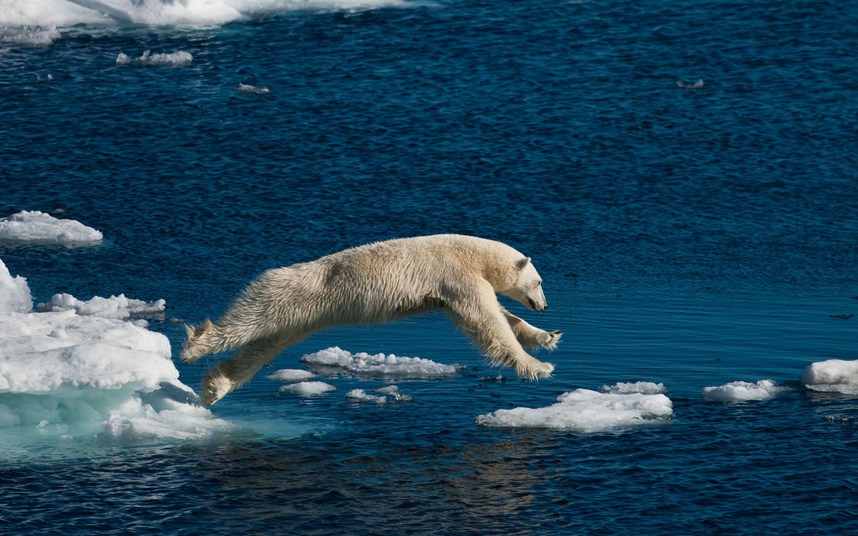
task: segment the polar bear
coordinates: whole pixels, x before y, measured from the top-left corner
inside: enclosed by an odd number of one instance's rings
[[[501,293],[538,312],[547,308],[540,277],[529,258],[502,242],[462,235],[434,235],[377,242],[332,254],[314,261],[266,271],[248,285],[220,320],[214,323],[207,320],[199,327],[186,326],[188,338],[181,353],[183,362],[194,362],[206,355],[239,348],[231,359],[219,363],[208,372],[203,382],[202,405],[210,406],[247,381],[285,348],[302,340],[321,329],[344,324],[371,324],[438,309],[447,313],[454,323],[472,338],[494,365],[514,367],[519,378],[533,379],[549,377],[555,367],[530,356],[522,347],[554,349],[562,335],[560,331],[544,331],[511,314],[499,304],[496,293]]]

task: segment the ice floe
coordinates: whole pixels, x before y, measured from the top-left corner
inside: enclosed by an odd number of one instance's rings
[[[801,374],[800,381],[806,388],[813,391],[837,393],[851,395],[858,395],[858,360],[839,360],[835,359],[813,363],[807,366]]]
[[[49,244],[69,246],[95,244],[101,242],[103,238],[102,233],[75,220],[58,219],[48,214],[38,211],[22,211],[11,216],[0,219],[0,241],[22,242],[36,244]]]
[[[668,392],[663,383],[645,382],[637,381],[639,382],[622,382],[611,385],[605,385],[600,388],[600,392],[616,394],[630,394],[634,393],[647,394],[664,394]]]
[[[364,402],[380,404],[384,404],[389,401],[396,402],[410,402],[413,397],[400,393],[398,386],[392,385],[382,388],[376,389],[375,392],[381,395],[375,395],[371,394],[362,389],[354,389],[348,392],[346,398],[353,402]]]
[[[143,65],[163,65],[175,67],[187,65],[193,62],[193,56],[190,52],[181,51],[170,53],[158,53],[152,54],[150,50],[145,50],[142,55],[134,60],[126,54],[121,52],[117,55],[116,62],[117,65],[129,65],[136,61]]]
[[[179,381],[179,373],[171,360],[171,348],[168,338],[121,319],[81,315],[74,309],[52,312],[31,312],[25,305],[29,290],[21,277],[13,278],[4,265],[0,272],[0,288],[13,289],[18,298],[0,303],[0,428],[16,427],[16,432],[0,432],[0,444],[8,448],[11,442],[31,436],[86,437],[96,434],[103,438],[123,440],[134,438],[152,437],[181,439],[206,437],[215,431],[227,429],[229,425],[198,405],[193,391]]]
[[[702,394],[703,398],[710,401],[731,402],[759,401],[772,399],[780,393],[791,390],[789,387],[779,386],[772,380],[766,379],[753,383],[742,381],[736,381],[728,383],[724,385],[707,387],[703,388]]]
[[[270,89],[266,86],[254,86],[249,84],[239,83],[235,91],[240,93],[261,94],[270,94]]]
[[[48,303],[38,304],[37,311],[44,312],[73,311],[82,316],[97,316],[103,318],[128,319],[132,317],[155,316],[162,315],[167,307],[164,299],[160,299],[153,302],[127,298],[124,294],[107,298],[97,296],[87,301],[82,301],[69,294],[54,294]]]
[[[411,2],[404,0],[180,0],[0,0],[0,42],[6,42],[35,45],[48,45],[61,36],[57,28],[68,28],[79,25],[90,25],[109,28],[127,24],[156,26],[205,27],[218,26],[254,16],[286,11],[303,10],[327,11],[332,10],[353,11],[393,6],[407,6]]]
[[[299,369],[280,369],[268,375],[266,379],[277,381],[290,382],[294,382],[306,380],[315,377],[316,375],[310,371]]]
[[[476,424],[493,427],[542,428],[588,433],[662,423],[668,422],[673,415],[672,402],[666,395],[660,394],[629,393],[625,394],[605,393],[584,389],[578,389],[558,396],[556,403],[548,407],[503,409],[476,417]]]
[[[391,354],[387,355],[381,353],[372,355],[363,352],[353,353],[337,347],[333,347],[303,356],[300,360],[315,370],[335,372],[345,372],[357,375],[374,376],[420,378],[433,378],[455,376],[459,370],[459,366],[441,364],[427,359],[416,357],[402,357]]]
[[[284,392],[296,395],[302,397],[312,397],[321,395],[336,390],[336,387],[327,383],[319,381],[301,381],[303,382],[286,385],[280,388],[280,392]]]

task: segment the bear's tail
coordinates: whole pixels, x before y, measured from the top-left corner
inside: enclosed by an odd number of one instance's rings
[[[187,335],[187,340],[183,346],[181,357],[182,361],[186,363],[192,363],[209,354],[213,353],[215,345],[215,325],[207,318],[200,327],[196,327],[186,324],[185,328]]]

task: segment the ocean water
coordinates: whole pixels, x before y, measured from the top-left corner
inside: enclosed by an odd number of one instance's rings
[[[212,407],[212,417],[229,427],[184,439],[157,432],[139,437],[105,436],[102,421],[42,436],[25,426],[0,426],[0,534],[405,534],[720,534],[850,534],[858,532],[858,397],[806,390],[798,379],[811,362],[856,360],[858,285],[858,100],[858,8],[847,2],[586,2],[189,0],[181,2],[0,0],[0,218],[30,210],[80,222],[104,234],[99,244],[75,247],[30,241],[0,241],[0,258],[12,274],[24,277],[37,304],[64,292],[83,300],[122,294],[147,302],[165,299],[166,313],[148,319],[148,330],[167,336],[181,381],[196,390],[213,357],[194,365],[180,364],[183,324],[220,316],[245,283],[263,271],[376,240],[433,233],[464,233],[505,241],[531,257],[543,277],[550,309],[540,315],[506,304],[534,325],[565,332],[557,351],[538,355],[557,366],[553,379],[522,383],[508,370],[492,368],[441,313],[379,326],[329,330],[289,349],[246,386]],[[513,408],[550,408],[563,393],[578,392],[594,422],[612,414],[590,392],[623,382],[662,383],[672,414],[588,429],[480,425],[478,417]],[[301,357],[336,345],[352,354],[396,354],[460,366],[454,376],[390,378],[342,371],[313,378],[336,388],[307,398],[279,390],[285,383],[265,377],[279,369],[307,369]],[[765,380],[778,387],[761,400],[720,402],[703,398],[703,388]],[[408,401],[375,391],[395,383]],[[385,402],[346,396],[356,388]],[[0,391],[0,403],[13,408],[12,395]]]

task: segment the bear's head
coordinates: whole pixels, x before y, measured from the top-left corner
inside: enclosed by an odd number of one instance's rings
[[[512,287],[500,292],[503,294],[521,303],[530,309],[536,311],[544,311],[547,307],[547,302],[542,287],[542,279],[531,262],[530,257],[523,257],[515,263],[517,274],[515,282]]]

